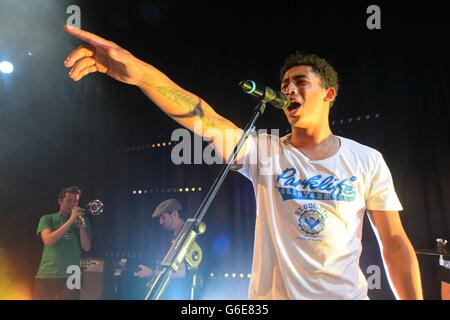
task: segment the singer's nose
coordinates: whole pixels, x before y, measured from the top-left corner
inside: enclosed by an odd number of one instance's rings
[[[289,97],[294,95],[295,96],[297,92],[297,88],[294,83],[290,82],[287,87],[285,93],[285,95]]]

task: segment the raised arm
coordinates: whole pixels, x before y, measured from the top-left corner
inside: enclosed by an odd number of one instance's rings
[[[51,246],[58,242],[69,229],[74,222],[75,222],[78,217],[83,216],[79,207],[74,207],[71,212],[69,219],[62,225],[58,228],[52,231],[51,229],[47,228],[42,231],[40,235],[44,245],[47,246]]]
[[[90,46],[82,46],[71,53],[64,63],[66,67],[71,68],[69,75],[74,81],[78,81],[88,74],[95,72],[105,73],[116,80],[129,84],[138,86],[158,107],[173,119],[186,128],[214,142],[215,149],[224,159],[228,158],[240,136],[241,130],[230,121],[216,113],[209,104],[194,94],[183,89],[154,67],[135,57],[129,52],[111,41],[102,38],[92,33],[65,25],[65,31],[73,36],[87,42]]]

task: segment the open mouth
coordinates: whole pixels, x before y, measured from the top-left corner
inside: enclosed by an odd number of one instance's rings
[[[288,107],[287,109],[291,115],[294,115],[301,106],[301,104],[297,102],[292,102]]]

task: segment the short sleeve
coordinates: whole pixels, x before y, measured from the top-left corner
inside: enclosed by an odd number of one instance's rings
[[[44,215],[46,216],[41,217],[41,219],[40,219],[36,233],[38,236],[43,230],[48,229],[52,230],[52,228],[51,217],[48,215]]]
[[[256,131],[252,131],[247,138],[243,147],[245,148],[244,155],[240,161],[236,164],[234,164],[232,168],[240,173],[247,178],[252,181],[256,175],[257,165],[257,150],[258,136]]]
[[[250,180],[256,186],[261,176],[272,176],[278,171],[277,163],[279,163],[281,152],[280,139],[278,134],[268,134],[265,132],[261,132],[266,130],[260,130],[259,134],[254,131],[252,132],[247,139],[245,146],[245,151],[244,155],[238,164],[238,171]]]
[[[369,191],[366,195],[366,205],[367,209],[373,211],[377,210],[382,211],[399,211],[404,210],[395,191],[392,176],[389,169],[382,156],[381,153],[378,153],[378,160],[375,167],[372,179],[370,184]]]

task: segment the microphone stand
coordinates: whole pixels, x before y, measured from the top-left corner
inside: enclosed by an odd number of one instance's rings
[[[190,250],[197,236],[205,231],[205,226],[202,220],[212,201],[217,193],[229,171],[236,157],[250,133],[254,128],[257,119],[264,113],[266,106],[266,101],[263,100],[256,106],[252,117],[244,129],[244,131],[226,164],[222,169],[204,199],[193,218],[187,219],[181,230],[172,244],[168,252],[158,268],[160,272],[146,295],[145,300],[159,300],[169,284],[173,272],[177,272],[186,255]]]

